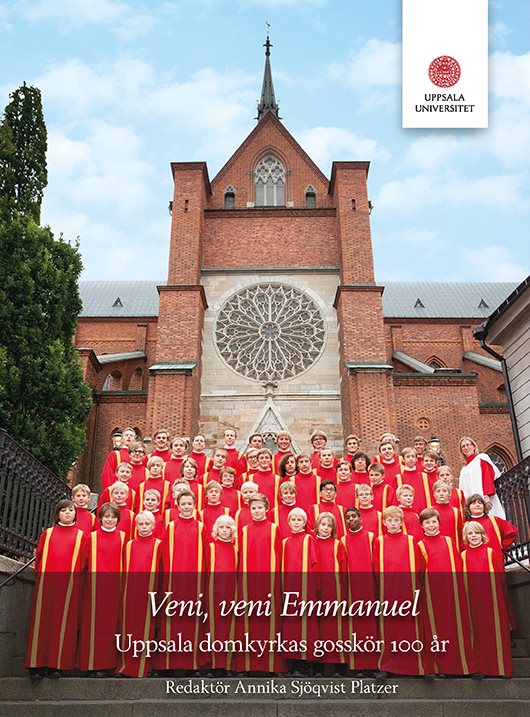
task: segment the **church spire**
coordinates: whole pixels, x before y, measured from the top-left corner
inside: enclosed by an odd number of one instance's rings
[[[279,106],[275,97],[272,75],[270,64],[270,48],[272,47],[269,36],[269,30],[267,29],[266,43],[264,45],[265,49],[265,66],[262,87],[261,97],[258,103],[258,112],[257,121],[261,120],[264,115],[268,112],[273,112],[278,118]]]

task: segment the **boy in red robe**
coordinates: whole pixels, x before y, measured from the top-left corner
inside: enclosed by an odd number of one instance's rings
[[[439,464],[439,455],[435,451],[425,450],[422,457],[423,472],[427,475],[429,482],[431,486],[435,483],[438,477],[437,471]]]
[[[227,507],[223,505],[222,500],[223,488],[217,481],[212,480],[205,486],[205,505],[200,514],[200,520],[204,523],[205,529],[205,539],[210,543],[213,539],[213,527],[216,520],[223,515],[229,515],[230,511]]]
[[[226,464],[227,456],[227,450],[223,447],[216,447],[212,453],[212,458],[210,462],[209,467],[203,477],[203,485],[206,486],[211,480],[217,481],[220,485],[221,481],[221,473]]]
[[[279,490],[279,504],[268,512],[268,519],[279,527],[282,539],[286,538],[290,536],[291,530],[288,520],[289,515],[296,506],[296,487],[293,483],[287,482],[281,484]]]
[[[187,443],[184,438],[177,436],[170,441],[169,447],[171,452],[170,459],[166,461],[163,474],[163,477],[172,484],[176,480],[181,477],[181,470],[183,461],[186,457],[187,447]]]
[[[146,480],[148,473],[146,466],[146,450],[144,444],[140,442],[135,442],[129,445],[129,463],[132,469],[132,475],[129,481],[130,488],[136,492],[137,492],[139,484]]]
[[[126,534],[126,540],[132,539],[134,531],[134,521],[135,515],[133,511],[127,507],[128,501],[129,488],[127,484],[117,481],[109,489],[109,501],[113,502],[119,509],[120,513],[120,530]],[[99,527],[98,523],[95,524]]]
[[[253,480],[258,486],[258,491],[266,496],[271,506],[275,507],[278,502],[278,491],[281,481],[279,476],[275,474],[272,468],[272,452],[266,448],[261,448],[258,452],[257,456],[258,464],[258,469],[253,475]]]
[[[126,503],[127,507],[131,510],[133,510],[136,502],[136,492],[131,488],[130,483],[133,472],[132,466],[128,463],[122,463],[117,466],[115,482],[120,482],[125,484],[129,487]],[[110,486],[103,491],[99,498],[97,507],[98,511],[104,503],[110,502]]]
[[[292,443],[292,437],[288,431],[279,431],[276,437],[276,441],[278,449],[273,458],[273,469],[276,474],[280,474],[279,466],[280,462],[286,455],[293,454]]]
[[[425,507],[432,507],[433,502],[432,487],[427,475],[424,471],[419,471],[416,467],[416,454],[413,448],[407,447],[402,450],[403,466],[403,470],[396,478],[398,486],[406,483],[414,488],[414,499],[413,508],[415,512],[419,514]]]
[[[242,497],[240,491],[236,489],[235,485],[237,476],[236,470],[230,466],[226,466],[221,472],[220,476],[221,486],[223,490],[221,500],[222,504],[229,509],[229,513],[233,518],[242,504]]]
[[[385,438],[380,442],[379,451],[380,455],[374,457],[374,463],[379,463],[383,465],[385,474],[385,482],[395,489],[397,488],[397,476],[401,473],[402,469],[400,458],[395,452],[395,444],[389,438]]]
[[[382,512],[391,505],[395,504],[395,492],[393,488],[385,482],[385,469],[380,463],[372,463],[369,468],[369,475],[373,496],[373,504],[376,509]]]
[[[366,529],[362,521],[362,514],[358,508],[351,507],[346,510],[345,515],[347,530],[341,541],[345,549],[348,569],[348,602],[351,604],[358,601],[368,602],[376,599],[373,569],[373,552],[374,534]],[[349,633],[355,632],[360,639],[373,638],[377,636],[377,621],[376,616],[372,613],[367,615],[358,615],[348,621]],[[349,656],[349,668],[354,671],[372,671],[378,669],[379,653],[375,652],[352,652]]]
[[[437,476],[439,480],[444,480],[450,489],[450,505],[458,509],[463,522],[464,516],[465,497],[462,491],[456,487],[452,469],[447,465],[442,465],[437,470]]]
[[[235,520],[238,531],[238,540],[240,540],[243,527],[244,527],[252,522],[252,517],[249,506],[249,499],[258,492],[258,488],[257,484],[251,481],[245,481],[241,487],[241,492],[243,503],[241,507],[236,513]]]
[[[450,489],[446,482],[442,480],[438,480],[432,486],[434,498],[433,507],[437,510],[439,517],[439,527],[441,535],[447,536],[451,538],[459,549],[461,548],[462,532],[463,522],[460,516],[458,509],[450,505]]]
[[[198,434],[192,439],[192,450],[188,457],[192,458],[196,462],[197,466],[197,478],[202,481],[202,478],[209,468],[210,460],[205,453],[206,441],[204,435]]]
[[[403,512],[404,517],[402,529],[405,534],[412,535],[417,541],[422,539],[423,535],[423,531],[421,527],[418,514],[414,511],[412,507],[414,500],[414,491],[413,487],[407,484],[403,484],[397,488],[396,497],[399,506]]]
[[[103,490],[115,481],[115,474],[116,468],[120,463],[129,461],[129,446],[137,440],[136,432],[133,428],[127,427],[122,431],[120,448],[112,449],[107,456],[101,475],[101,485]]]
[[[481,494],[474,494],[467,498],[464,511],[466,520],[472,520],[481,524],[486,532],[488,539],[488,546],[502,555],[502,551],[510,547],[516,540],[518,533],[517,527],[505,520],[497,516],[489,515],[489,510],[487,501]]]
[[[165,463],[171,459],[171,451],[169,447],[169,432],[164,428],[158,428],[153,437],[154,440],[155,448],[151,454],[151,457],[161,457],[164,463]]]
[[[139,485],[138,492],[136,496],[136,503],[135,507],[137,511],[141,510],[144,504],[144,495],[147,490],[154,489],[160,493],[161,499],[161,506],[164,510],[170,506],[171,496],[171,484],[163,478],[164,460],[159,456],[152,456],[147,463],[147,468],[149,473],[147,479]]]
[[[447,640],[447,649],[436,652],[427,651],[429,667],[436,674],[463,675],[476,674],[477,668],[471,646],[469,617],[467,599],[464,587],[461,556],[457,546],[451,538],[441,533],[439,515],[437,509],[427,508],[419,516],[424,535],[418,546],[424,558],[426,566],[424,589],[426,608],[424,615],[425,645],[431,645],[434,638]]]
[[[352,462],[353,471],[352,472],[352,478],[357,485],[363,483],[369,485],[370,483],[370,479],[368,469],[370,465],[370,459],[368,455],[362,451],[358,451],[353,457]]]
[[[181,468],[181,477],[187,481],[190,489],[193,493],[195,497],[197,510],[202,510],[204,498],[204,487],[202,481],[202,477],[199,481],[196,461],[188,457],[183,462]]]
[[[78,666],[81,671],[95,672],[98,677],[108,676],[115,671],[118,660],[115,635],[119,630],[119,624],[121,601],[121,582],[125,544],[127,539],[125,533],[119,530],[120,510],[116,505],[106,502],[100,509],[98,515],[98,529],[88,537],[88,574],[82,602],[83,617],[79,639],[79,651]]]
[[[314,538],[306,532],[307,514],[300,508],[294,508],[289,512],[288,519],[290,531],[289,536],[283,539],[281,568],[282,572],[282,587],[284,596],[288,593],[297,593],[297,599],[304,601],[315,601],[317,597],[317,591],[315,575],[318,569],[318,561]],[[318,619],[316,615],[306,614],[298,615],[295,609],[295,615],[284,614],[281,627],[282,639],[295,641],[299,645],[304,641],[306,649],[285,653],[284,657],[290,661],[290,674],[294,676],[307,675],[309,667],[308,663],[313,657],[315,643],[318,638]]]
[[[352,470],[351,465],[348,461],[340,460],[336,467],[337,485],[337,496],[336,500],[338,504],[346,508],[355,504],[356,495],[355,494],[355,483],[352,478]]]
[[[29,631],[25,666],[29,669],[32,679],[36,680],[45,676],[60,677],[63,670],[73,670],[76,666],[77,633],[80,623],[81,576],[86,568],[87,536],[76,527],[76,508],[72,501],[64,499],[57,503],[55,514],[56,525],[42,532],[36,551],[35,569],[37,573]]]
[[[297,505],[307,512],[311,506],[319,503],[320,499],[320,480],[316,474],[316,470],[312,468],[311,457],[307,454],[301,454],[296,458],[297,472],[290,480],[295,485],[297,492]]]
[[[363,526],[367,531],[371,532],[377,537],[383,533],[382,513],[373,506],[373,494],[371,486],[360,484],[356,486],[357,507],[358,507],[361,515]]]
[[[76,527],[84,532],[88,536],[95,528],[96,520],[95,516],[88,508],[88,503],[90,499],[91,493],[89,486],[84,484],[78,484],[72,488],[72,500],[76,507]]]
[[[421,435],[416,435],[413,440],[413,447],[416,453],[416,466],[419,472],[424,471],[424,465],[422,459],[424,454],[427,449],[428,441]]]
[[[359,437],[354,434],[351,434],[346,437],[344,445],[344,450],[343,459],[349,462],[353,467],[354,455],[360,451],[360,447],[361,441]]]
[[[320,500],[319,504],[311,506],[308,512],[308,526],[310,530],[314,531],[316,520],[319,514],[323,512],[329,512],[333,514],[337,523],[337,536],[339,539],[345,534],[344,508],[336,503],[337,488],[335,482],[330,480],[324,480],[320,485]]]
[[[374,572],[378,585],[379,599],[402,602],[409,601],[413,604],[421,588],[420,579],[424,566],[422,555],[413,537],[402,532],[403,512],[396,506],[390,506],[383,512],[383,522],[387,532],[374,541],[373,557],[374,561]],[[414,615],[411,610],[408,615],[393,615],[381,616],[379,622],[379,633],[384,645],[379,662],[379,668],[382,677],[388,674],[425,675],[425,662],[421,652],[409,651],[392,651],[392,642],[400,643],[405,640],[412,645],[416,641],[423,641],[423,629],[421,615]]]
[[[236,475],[239,476],[241,471],[241,465],[242,453],[236,448],[237,432],[232,428],[227,428],[224,432],[224,446],[227,452],[226,466],[232,468],[236,471]]]
[[[320,450],[319,463],[316,468],[316,472],[321,481],[328,480],[336,481],[336,468],[338,461],[330,448],[326,447]]]
[[[280,630],[280,616],[282,605],[280,577],[282,544],[278,527],[267,520],[267,512],[270,508],[267,496],[257,493],[248,500],[253,521],[242,529],[239,550],[239,595],[246,601],[257,600],[264,602],[271,600],[271,616],[259,615],[255,612],[245,614],[240,620],[238,626],[239,635],[245,632],[250,633],[253,639],[271,640]],[[285,659],[276,650],[265,650],[262,654],[251,652],[238,653],[240,670],[255,673],[271,673],[284,672],[286,667]]]
[[[149,593],[157,590],[158,580],[160,540],[154,537],[154,516],[148,511],[142,511],[136,516],[135,523],[138,536],[126,544],[124,565],[125,583],[122,602],[121,637],[119,643],[120,659],[117,673],[130,677],[147,677],[151,669],[153,659],[144,653],[134,657],[130,640],[146,640],[154,638],[155,626],[155,619],[152,614],[151,604]]]

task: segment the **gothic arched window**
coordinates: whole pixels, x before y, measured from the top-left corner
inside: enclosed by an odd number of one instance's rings
[[[306,208],[316,208],[316,192],[313,186],[309,185],[306,190],[305,195],[306,204]]]
[[[224,194],[224,209],[235,209],[235,190],[233,186],[230,185],[226,187]]]
[[[255,174],[256,196],[256,206],[285,206],[285,169],[279,160],[272,155],[268,155],[259,162],[256,168]]]

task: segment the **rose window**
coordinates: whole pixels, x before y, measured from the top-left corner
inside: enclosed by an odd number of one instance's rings
[[[261,284],[248,287],[231,297],[222,308],[216,322],[214,332],[217,348],[224,361],[236,372],[250,379],[261,381],[269,381],[293,378],[313,365],[322,351],[325,340],[325,326],[324,319],[317,306],[309,296],[294,287],[280,284]]]

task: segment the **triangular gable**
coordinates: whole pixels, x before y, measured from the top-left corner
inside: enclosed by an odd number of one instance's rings
[[[329,185],[329,180],[276,116],[269,111],[259,122],[216,175],[211,182],[212,188],[228,183],[233,170],[241,158],[248,153],[252,154],[252,148],[255,144],[257,154],[263,146],[263,149],[270,148],[276,143],[271,142],[271,134],[274,139],[274,133],[278,132],[278,150],[281,154],[281,145],[287,144],[290,150],[295,152],[307,166],[314,178],[308,175],[306,184],[322,183],[327,193]],[[262,141],[261,135],[268,131],[267,141]],[[270,124],[273,128],[273,133],[270,132]]]

